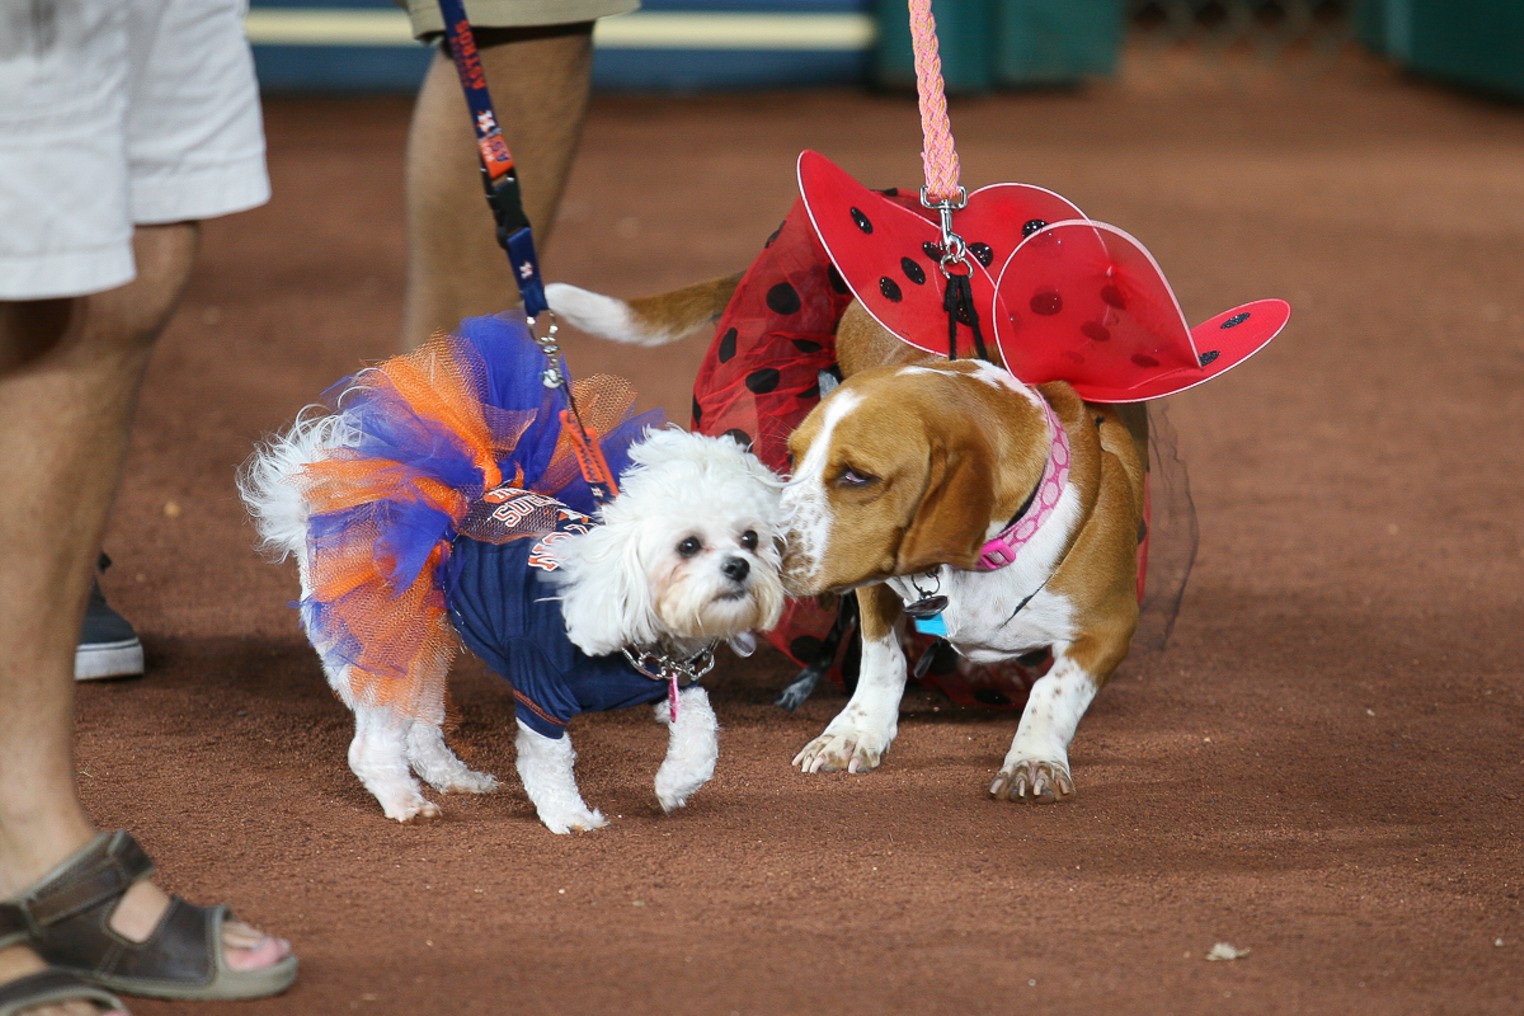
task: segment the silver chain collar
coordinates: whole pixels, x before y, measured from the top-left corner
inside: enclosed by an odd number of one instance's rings
[[[627,646],[621,650],[634,669],[642,675],[655,680],[669,682],[686,680],[690,684],[698,681],[712,670],[715,664],[714,642],[686,660],[677,661],[661,651],[646,649],[637,653]]]

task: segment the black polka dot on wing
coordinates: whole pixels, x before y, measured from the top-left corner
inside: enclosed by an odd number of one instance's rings
[[[1154,357],[1145,353],[1136,353],[1131,356],[1132,362],[1136,365],[1143,368],[1150,369],[1159,366],[1159,361]]]
[[[844,295],[848,294],[850,290],[846,282],[833,263],[828,267],[828,280],[831,287],[835,292]]]
[[[1220,351],[1214,350],[1210,350],[1199,354],[1198,359],[1199,363],[1203,368],[1215,361],[1220,355]]]
[[[745,381],[746,387],[755,394],[763,394],[773,391],[778,385],[781,378],[780,372],[774,368],[759,368],[746,376]]]
[[[1034,218],[1025,222],[1022,228],[1023,237],[1027,237],[1045,227],[1048,223],[1044,220],[1039,218]]]
[[[1249,312],[1242,312],[1224,320],[1220,326],[1221,329],[1230,329],[1248,320],[1251,316]]]
[[[811,353],[818,352],[823,348],[820,343],[806,339],[797,338],[790,340],[796,349],[804,353]]]
[[[859,209],[855,207],[850,207],[850,214],[857,228],[865,234],[871,234],[874,228],[871,222],[865,214]]]
[[[733,428],[724,432],[722,436],[727,437],[735,441],[745,449],[750,450],[753,442],[751,436],[745,431],[739,428]]]
[[[931,241],[927,241],[922,244],[922,251],[929,259],[940,264],[943,252],[941,246]]]
[[[880,291],[884,297],[892,302],[898,303],[902,300],[903,296],[902,292],[898,284],[888,277],[884,275],[879,281],[879,285]]]
[[[1125,309],[1126,305],[1126,301],[1124,296],[1119,288],[1113,285],[1107,285],[1102,288],[1100,292],[1100,296],[1103,302],[1112,307],[1118,309]]]
[[[820,387],[818,383],[798,393],[798,397],[799,401],[812,402],[819,400],[821,396]]]
[[[1096,342],[1108,342],[1111,337],[1110,330],[1099,322],[1087,322],[1081,325],[1081,332],[1090,340]]]
[[[696,395],[692,401],[692,412],[691,416],[695,430],[699,428],[702,420],[702,408]]]
[[[1033,313],[1044,316],[1052,316],[1061,312],[1063,308],[1063,300],[1061,294],[1052,289],[1045,289],[1035,292],[1028,303]]]
[[[798,312],[802,305],[798,292],[789,282],[783,282],[771,287],[766,296],[766,305],[774,312],[781,315],[788,315]]]
[[[987,244],[980,242],[975,242],[968,246],[969,252],[986,268],[990,267],[993,261],[994,256],[991,247]]]
[[[738,334],[736,328],[730,328],[721,338],[717,351],[717,359],[722,363],[727,362],[736,355]]]
[[[921,285],[925,283],[926,275],[923,268],[909,257],[902,257],[901,262],[901,268],[908,279],[916,285]]]

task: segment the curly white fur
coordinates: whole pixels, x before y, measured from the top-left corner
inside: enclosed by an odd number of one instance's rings
[[[780,481],[755,458],[732,440],[668,429],[650,431],[631,451],[632,468],[620,479],[620,495],[601,511],[601,526],[557,552],[562,567],[555,575],[563,597],[562,610],[570,639],[589,655],[603,655],[624,646],[653,644],[662,639],[679,643],[678,649],[692,651],[708,640],[776,625],[784,600],[777,521]],[[743,561],[750,585],[745,598],[735,598],[736,583],[724,573]],[[700,547],[690,558],[680,555],[678,546],[691,537]]]

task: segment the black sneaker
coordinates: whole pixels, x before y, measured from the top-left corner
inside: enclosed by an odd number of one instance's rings
[[[144,657],[141,643],[131,624],[108,605],[101,591],[97,577],[93,581],[75,657],[75,679],[79,681],[138,676],[144,673]],[[110,559],[102,553],[99,565],[101,572],[110,565]]]

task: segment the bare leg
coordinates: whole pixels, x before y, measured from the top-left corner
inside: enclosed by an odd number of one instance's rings
[[[0,815],[0,899],[23,890],[88,841],[96,832],[78,800],[73,780],[73,656],[92,571],[123,460],[130,421],[152,345],[170,314],[189,274],[198,235],[194,224],[140,228],[134,237],[139,279],[115,290],[71,300],[0,304],[0,404],[6,411],[0,430],[0,547],[0,647]],[[128,891],[110,922],[123,935],[140,941],[149,934],[169,900],[157,886],[143,881]],[[227,960],[235,969],[257,969],[280,961],[290,946],[241,924],[229,923],[226,936]],[[25,949],[0,954],[6,966],[36,962]]]
[[[518,290],[504,253],[496,243],[494,223],[484,199],[470,119],[452,60],[439,52],[430,66],[419,95],[410,130],[406,168],[408,251],[403,340],[405,347],[415,346],[437,329],[453,327],[462,317],[499,312],[518,303]],[[492,97],[504,136],[517,165],[524,208],[541,251],[550,235],[580,135],[589,93],[592,54],[591,23],[528,29],[479,29],[475,32]]]

